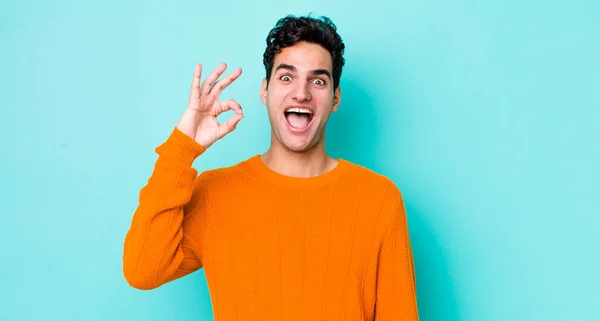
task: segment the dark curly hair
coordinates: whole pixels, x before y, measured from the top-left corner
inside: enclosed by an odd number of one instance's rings
[[[277,21],[275,26],[269,33],[266,39],[267,46],[263,56],[263,63],[266,69],[266,73],[267,85],[270,79],[274,61],[275,55],[285,48],[302,41],[318,44],[330,52],[332,60],[333,85],[334,91],[339,86],[340,78],[345,61],[343,55],[345,46],[341,38],[337,32],[337,28],[328,17],[313,18],[309,16],[298,17],[289,15]]]

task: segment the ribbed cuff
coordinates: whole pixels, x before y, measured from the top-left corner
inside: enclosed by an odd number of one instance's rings
[[[165,142],[156,148],[156,151],[158,155],[176,159],[187,165],[191,166],[194,160],[206,150],[202,145],[198,144],[195,140],[183,133],[176,127]]]

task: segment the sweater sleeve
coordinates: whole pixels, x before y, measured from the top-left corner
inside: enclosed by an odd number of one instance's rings
[[[402,197],[399,193],[399,198],[394,209],[392,220],[386,231],[381,247],[378,264],[377,277],[377,297],[375,307],[375,321],[418,321],[418,310],[416,298],[416,285],[412,253],[408,230],[405,210]]]
[[[190,208],[188,204],[195,204],[194,207],[202,206],[202,202],[189,202],[195,189],[194,186],[200,186],[202,174],[197,178],[197,170],[191,167],[194,160],[206,150],[192,139],[175,128],[166,141],[155,149],[158,158],[154,166],[154,170],[147,183],[140,191],[138,205],[134,213],[130,227],[125,237],[123,253],[123,271],[125,279],[134,288],[149,290],[193,272],[202,267],[201,258],[202,238],[189,236],[191,231],[195,232],[202,230],[205,220],[198,216],[203,213],[195,208]],[[192,233],[197,236],[203,233]]]

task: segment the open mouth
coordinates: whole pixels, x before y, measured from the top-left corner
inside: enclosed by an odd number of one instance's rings
[[[313,113],[310,109],[302,108],[287,108],[284,113],[287,120],[289,124],[292,128],[300,130],[306,128],[311,122],[313,118]]]

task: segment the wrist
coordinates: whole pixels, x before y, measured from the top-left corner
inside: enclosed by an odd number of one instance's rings
[[[161,156],[163,156],[176,159],[185,164],[191,166],[194,160],[200,155],[205,152],[206,148],[197,142],[191,137],[185,133],[177,126],[173,130],[165,142],[156,148],[156,152]]]

